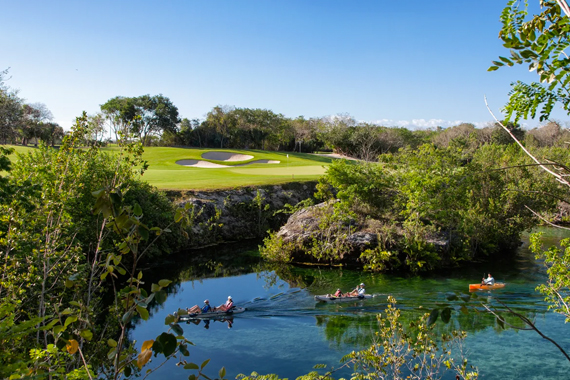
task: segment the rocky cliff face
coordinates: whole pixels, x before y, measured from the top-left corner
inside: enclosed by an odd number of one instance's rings
[[[294,249],[290,253],[294,261],[305,262],[315,261],[315,257],[307,252],[314,249],[316,244],[322,247],[317,250],[323,252],[322,257],[318,257],[316,261],[325,261],[356,262],[361,252],[367,249],[374,248],[378,245],[377,233],[367,230],[352,217],[331,220],[331,216],[334,212],[334,204],[338,201],[331,201],[304,208],[294,213],[280,229],[274,237],[282,241],[284,246]]]
[[[295,205],[301,201],[312,197],[315,191],[316,182],[303,182],[278,185],[211,191],[170,191],[166,193],[176,204],[181,206],[190,203],[193,209],[193,226],[189,232],[188,248],[195,248],[224,243],[264,237],[268,230],[275,230],[285,223],[289,215],[282,213],[275,214],[276,211],[283,209],[286,204]]]
[[[333,200],[301,209],[290,216],[286,223],[271,238],[262,253],[269,260],[306,263],[311,262],[338,264],[370,265],[371,261],[383,261],[382,268],[387,268],[390,260],[406,259],[403,249],[406,240],[404,229],[394,222],[377,220],[366,215],[359,215],[345,212],[342,207],[336,209],[335,205],[340,205],[339,200]],[[447,237],[436,234],[432,234],[424,237],[426,244],[443,257],[448,249],[450,241]]]
[[[277,237],[282,238],[284,243],[294,243],[297,247],[309,246],[312,239],[321,233],[321,219],[324,215],[332,212],[331,208],[332,202],[327,202],[308,207],[298,211],[291,215],[284,226],[277,232]],[[359,252],[369,248],[373,248],[377,246],[377,234],[369,231],[361,230],[356,225],[356,220],[351,220],[345,223],[345,228],[341,228],[345,236],[345,241],[349,250]]]

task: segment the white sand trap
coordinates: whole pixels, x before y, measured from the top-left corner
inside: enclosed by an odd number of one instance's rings
[[[243,161],[251,159],[255,157],[251,155],[239,154],[228,152],[223,152],[211,151],[202,154],[201,157],[208,160],[223,161],[232,162],[239,161]]]
[[[218,164],[206,161],[194,160],[178,160],[180,161],[176,161],[176,164],[184,166],[194,167],[207,168],[224,168],[229,167],[231,166]]]
[[[262,160],[258,160],[247,163],[232,166],[219,164],[206,161],[196,160],[182,160],[176,161],[176,164],[184,166],[202,168],[227,168],[247,166],[247,165],[263,163],[264,164],[278,164],[281,162],[277,160],[270,160],[264,159]]]

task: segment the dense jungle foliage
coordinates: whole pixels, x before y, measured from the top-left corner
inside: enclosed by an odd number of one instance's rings
[[[346,161],[334,162],[320,182],[318,195],[323,201],[340,200],[329,205],[324,212],[314,215],[319,221],[319,228],[313,232],[312,243],[283,242],[277,233],[267,239],[263,254],[270,259],[289,261],[299,258],[299,253],[305,253],[323,262],[346,262],[352,249],[350,242],[351,234],[362,231],[376,235],[377,244],[372,244],[363,252],[355,252],[364,266],[372,270],[401,270],[414,272],[456,265],[494,255],[506,255],[519,246],[520,234],[535,225],[539,221],[530,209],[536,212],[553,213],[565,190],[530,160],[516,145],[484,144],[473,150],[458,146],[453,143],[442,149],[428,143],[416,149],[409,148],[379,156],[380,163],[357,163]],[[565,148],[536,148],[536,155],[567,165],[570,158]]]
[[[142,365],[126,336],[126,329],[133,318],[148,318],[147,306],[152,302],[162,302],[166,296],[163,289],[169,282],[165,280],[143,286],[142,273],[137,269],[142,263],[152,261],[161,249],[162,254],[178,249],[184,237],[181,229],[173,220],[183,221],[190,209],[176,210],[163,194],[137,178],[147,165],[140,159],[141,144],[123,143],[119,154],[107,155],[96,147],[82,148],[88,123],[85,116],[78,119],[73,131],[66,136],[59,150],[44,146],[26,155],[12,165],[7,157],[11,150],[1,148],[0,168],[9,173],[0,180],[0,243],[2,274],[0,281],[0,340],[3,346],[12,348],[0,352],[0,378],[34,377],[39,378],[93,378],[95,372],[113,378],[139,370]],[[154,350],[167,357],[185,347],[186,341],[177,341],[175,335],[163,333],[161,349]],[[168,232],[169,240],[162,238]]]
[[[117,378],[142,375],[152,355],[168,360],[178,354],[181,365],[192,371],[191,379],[203,377],[207,361],[200,365],[186,361],[189,343],[172,315],[165,320],[171,330],[143,343],[139,352],[128,339],[127,328],[135,318],[148,319],[148,305],[164,300],[168,279],[145,285],[138,264],[150,256],[152,244],[161,244],[160,236],[176,231],[169,219],[184,223],[190,210],[172,210],[162,195],[136,180],[133,171],[145,167],[140,160],[140,145],[121,143],[124,154],[108,157],[95,148],[101,138],[102,117],[81,118],[67,137],[51,119],[50,111],[40,104],[27,104],[5,86],[0,75],[0,140],[4,143],[20,142],[24,145],[41,140],[52,145],[63,138],[60,150],[39,149],[11,168],[7,149],[0,147],[0,170],[11,174],[0,178],[0,247],[2,271],[0,285],[0,378]],[[323,147],[372,162],[381,154],[378,164],[351,164],[341,161],[332,166],[321,185],[321,197],[328,200],[333,194],[341,200],[332,205],[321,229],[329,231],[327,246],[312,245],[311,250],[325,260],[334,260],[344,246],[345,227],[359,225],[379,235],[379,246],[364,253],[362,259],[370,269],[406,267],[412,271],[476,259],[517,243],[520,232],[536,223],[533,212],[551,211],[558,199],[565,199],[568,188],[562,190],[512,145],[509,136],[497,124],[477,131],[471,124],[437,131],[412,131],[361,124],[345,117],[289,120],[270,111],[215,107],[204,121],[178,121],[177,111],[167,98],[146,96],[116,101],[108,115],[116,127],[115,134],[132,133],[148,144],[171,144],[312,151]],[[545,121],[557,101],[568,111],[568,60],[562,53],[568,45],[568,4],[563,1],[541,1],[542,11],[527,21],[526,6],[519,10],[519,2],[510,1],[502,14],[503,28],[500,35],[513,56],[496,61],[491,69],[525,62],[539,74],[541,83],[515,83],[507,110],[514,117],[540,114]],[[378,340],[369,349],[347,355],[346,362],[354,365],[356,379],[400,378],[402,374],[422,378],[439,376],[440,367],[452,368],[460,378],[476,378],[478,373],[468,370],[466,361],[453,362],[448,353],[448,343],[459,345],[464,335],[460,331],[443,339],[443,352],[429,327],[431,319],[426,314],[413,325],[415,335],[403,330],[393,299],[386,313],[379,317]],[[506,127],[539,158],[553,160],[568,168],[567,150],[555,148],[567,141],[568,132],[553,122],[526,133],[513,123]],[[540,288],[554,310],[568,317],[568,273],[569,241],[564,241],[561,246],[541,253],[548,265],[550,282]],[[169,110],[167,116],[155,112],[160,103]],[[443,241],[443,251],[432,249],[436,241]],[[254,374],[243,379],[278,378]],[[305,379],[333,378],[312,373]],[[534,241],[534,249],[541,252],[538,241]],[[218,377],[226,377],[223,368]]]
[[[163,279],[145,285],[143,272],[139,268],[142,260],[152,260],[152,246],[160,242],[163,234],[176,235],[174,221],[181,222],[183,228],[188,228],[192,210],[189,206],[175,210],[153,188],[138,183],[137,174],[144,170],[146,165],[141,159],[141,143],[122,143],[120,154],[106,155],[95,146],[83,149],[87,121],[85,117],[78,119],[72,133],[66,136],[61,147],[55,150],[44,146],[20,159],[13,167],[7,157],[11,150],[1,148],[0,168],[9,174],[0,179],[2,218],[0,222],[0,245],[3,271],[0,281],[0,344],[11,349],[0,352],[0,378],[60,378],[79,379],[137,377],[151,373],[162,365],[159,356],[164,361],[177,357],[180,364],[191,372],[190,378],[209,378],[204,371],[208,361],[198,364],[187,361],[190,343],[185,337],[175,315],[169,315],[164,322],[170,328],[153,339],[144,341],[138,350],[128,336],[129,325],[138,319],[149,319],[149,310],[165,301],[170,280]],[[417,360],[415,356],[436,354],[439,346],[425,314],[415,323],[410,336],[404,333],[397,310],[393,308],[387,316],[378,318],[384,334],[402,347],[414,347],[414,354],[400,357],[398,370],[413,371],[415,366],[427,369],[432,361]],[[392,356],[364,351],[346,358],[347,364],[361,366],[364,374],[369,366]],[[454,362],[452,357],[437,354],[435,360],[440,365],[429,372],[443,372],[443,361],[449,361],[451,370],[467,378],[474,378],[478,375],[467,368],[467,362]],[[446,339],[446,345],[458,346],[465,335],[455,332]],[[224,378],[226,373],[222,367],[217,376]],[[307,378],[321,377],[316,373],[307,374]],[[149,363],[153,355],[156,363]]]

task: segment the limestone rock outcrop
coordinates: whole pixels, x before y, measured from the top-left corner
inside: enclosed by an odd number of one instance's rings
[[[208,191],[170,191],[166,194],[177,204],[182,206],[189,202],[193,208],[193,218],[191,231],[187,231],[189,235],[188,248],[197,248],[222,243],[233,242],[264,237],[268,230],[275,230],[285,223],[288,215],[283,213],[275,213],[287,204],[294,206],[299,202],[313,196],[315,190],[316,182],[303,182],[257,187],[250,187],[224,190]]]

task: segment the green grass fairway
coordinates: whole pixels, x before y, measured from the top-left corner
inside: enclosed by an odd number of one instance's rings
[[[316,180],[325,173],[327,166],[335,159],[310,154],[278,152],[272,152],[257,150],[213,149],[174,148],[168,147],[146,147],[143,158],[149,162],[149,168],[144,174],[142,179],[159,188],[164,189],[189,190],[194,189],[211,189],[230,188],[254,185],[277,184],[298,181]],[[254,157],[248,160],[231,162],[223,161],[205,160],[201,155],[207,152],[227,152],[250,155]],[[176,164],[178,160],[195,160],[204,161],[231,166],[226,168],[209,168],[189,167]],[[13,161],[17,160],[16,153],[23,153],[35,149],[34,147],[8,146],[15,149],[15,153],[9,157]],[[240,166],[257,160],[271,160],[280,161],[280,164],[258,163]],[[118,147],[109,147],[102,150],[110,152],[117,151]]]
[[[150,165],[148,170],[144,173],[143,178],[151,184],[162,189],[209,189],[230,188],[251,185],[276,184],[297,181],[316,180],[323,174],[332,160],[331,158],[307,154],[263,151],[259,150],[201,149],[155,147],[146,147],[144,157]],[[203,153],[212,151],[229,152],[239,154],[247,154],[255,157],[249,160],[233,162],[206,160],[201,157]],[[236,167],[220,168],[207,168],[187,167],[176,164],[177,160],[194,160],[207,161]],[[278,160],[280,164],[268,164],[260,163],[243,166],[235,166],[257,160]]]
[[[14,149],[14,153],[11,154],[7,157],[12,161],[10,162],[14,162],[18,160],[17,154],[24,154],[36,148],[32,146],[7,145],[0,145],[1,146],[5,148],[10,148]],[[3,176],[8,174],[4,171],[0,171],[0,175]]]
[[[26,153],[32,150],[36,149],[38,149],[33,146],[29,146],[11,145],[0,145],[5,148],[10,148],[14,149],[14,153],[9,156],[9,158],[13,161],[17,159],[17,154],[20,153]]]

